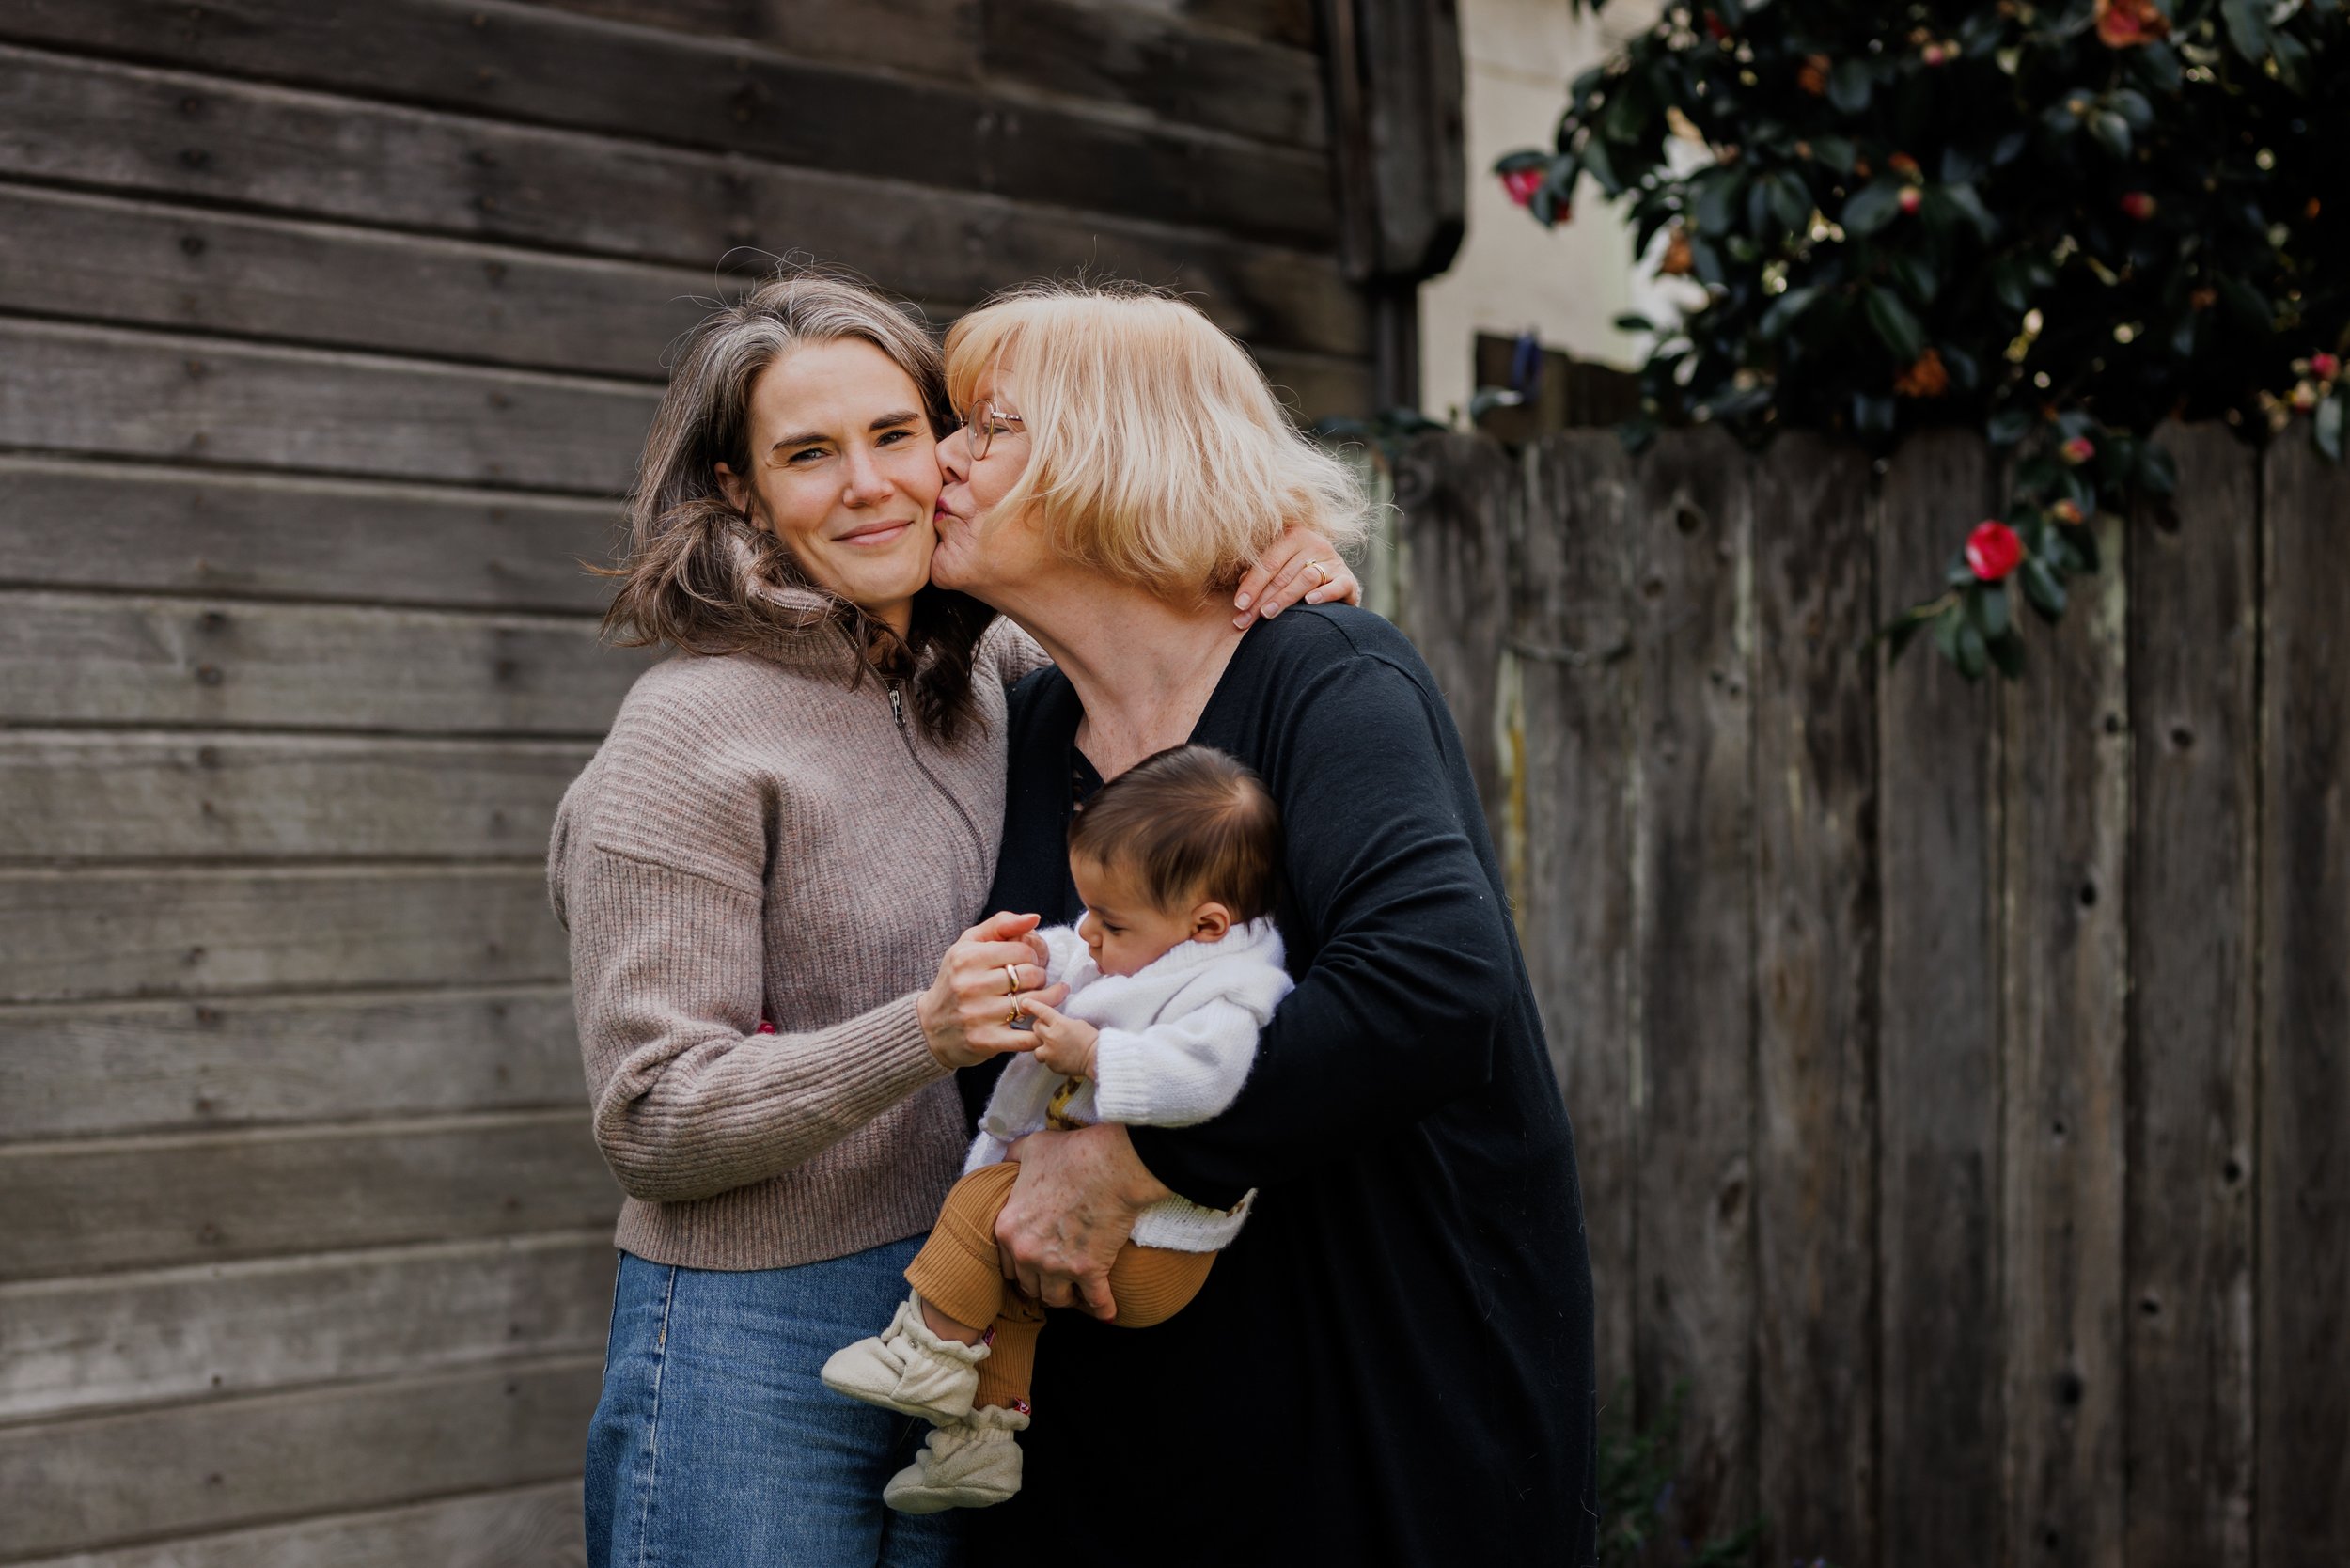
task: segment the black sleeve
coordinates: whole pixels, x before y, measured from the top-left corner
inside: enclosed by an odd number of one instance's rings
[[[1233,1106],[1208,1123],[1185,1129],[1132,1128],[1135,1150],[1159,1181],[1198,1203],[1227,1207],[1247,1190],[1355,1152],[1365,1136],[1404,1125],[1489,1080],[1497,1024],[1515,996],[1510,917],[1478,854],[1483,824],[1451,723],[1439,699],[1404,670],[1375,655],[1357,654],[1320,672],[1282,714],[1277,787],[1286,839],[1285,863],[1299,920],[1320,939],[1309,968],[1262,1034],[1254,1070]]]

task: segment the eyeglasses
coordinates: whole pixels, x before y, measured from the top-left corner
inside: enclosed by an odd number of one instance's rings
[[[966,427],[971,454],[974,462],[985,459],[1001,426],[1004,433],[1010,433],[1010,428],[1025,425],[1022,416],[996,409],[990,402],[980,402],[975,406]]]

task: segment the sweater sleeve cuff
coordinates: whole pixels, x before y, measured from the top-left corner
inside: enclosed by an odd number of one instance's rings
[[[1238,1204],[1250,1189],[1246,1185],[1217,1179],[1198,1168],[1190,1156],[1194,1136],[1188,1129],[1129,1126],[1129,1137],[1134,1152],[1152,1176],[1177,1195],[1208,1209],[1228,1210]]]

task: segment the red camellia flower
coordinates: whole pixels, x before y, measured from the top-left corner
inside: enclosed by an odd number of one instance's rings
[[[2094,0],[2095,24],[2100,40],[2110,48],[2119,49],[2137,46],[2166,36],[2170,25],[2169,21],[2152,0]]]
[[[2332,380],[2340,370],[2340,362],[2336,355],[2323,352],[2311,355],[2310,364],[2311,372],[2321,380]]]
[[[1986,520],[1976,526],[1969,536],[1966,547],[1966,560],[1977,578],[1984,582],[1998,582],[2013,572],[2021,562],[2024,553],[2020,539],[2013,528],[1998,520]]]
[[[1522,207],[1528,206],[1534,195],[1543,185],[1547,172],[1540,166],[1528,166],[1507,171],[1500,175],[1501,183],[1513,203]]]
[[[1900,210],[1905,214],[1914,214],[1919,211],[1922,201],[1922,192],[1918,186],[1905,186],[1900,190],[1897,200]]]
[[[2156,210],[2155,200],[2150,194],[2142,191],[2132,191],[2122,196],[2118,204],[2126,216],[2138,221],[2143,221],[2152,217]]]
[[[2077,465],[2089,462],[2095,454],[2096,449],[2093,443],[2086,437],[2075,437],[2063,443],[2060,452],[2066,463]]]

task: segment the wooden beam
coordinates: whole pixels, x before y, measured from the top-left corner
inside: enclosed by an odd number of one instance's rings
[[[1638,807],[1634,822],[1634,913],[1638,1016],[1640,1345],[1636,1359],[1638,1417],[1657,1420],[1680,1384],[1687,1384],[1677,1509],[1691,1540],[1740,1529],[1756,1515],[1752,1114],[1755,1106],[1751,608],[1747,596],[1753,542],[1750,464],[1723,433],[1709,431],[1665,438],[1637,465],[1633,548],[1637,609],[1630,633],[1638,704],[1633,743]]]
[[[537,489],[617,498],[628,485],[659,394],[641,384],[240,343],[224,339],[0,319],[0,353],[12,373],[0,386],[0,445],[46,450]]]
[[[518,865],[222,870],[120,869],[0,872],[0,1000],[28,1002],[139,996],[202,996],[309,988],[508,983],[561,980],[566,974],[565,939],[547,906],[543,870],[535,861]]]
[[[543,852],[559,798],[593,750],[582,743],[442,741],[0,729],[0,792],[13,808],[0,819],[0,860],[60,861],[365,858],[514,859]]]
[[[496,1490],[566,1480],[578,1471],[581,1439],[599,1393],[601,1356],[564,1356],[385,1381],[0,1430],[0,1493],[11,1500],[0,1532],[0,1555],[46,1554],[417,1500],[462,1490]]]
[[[599,646],[595,623],[581,618],[504,617],[430,611],[17,591],[0,597],[0,719],[22,725],[183,725],[600,737],[649,655]]]
[[[1761,1555],[1764,1561],[1822,1557],[1838,1563],[1881,1561],[1877,1459],[1876,1177],[1879,884],[1875,873],[1878,753],[1874,660],[1856,655],[1878,619],[1872,559],[1869,458],[1857,446],[1805,434],[1783,437],[1755,467],[1754,720],[1757,1053],[1755,1137],[1757,1449],[1767,1522]]]
[[[2016,1558],[2116,1568],[2124,1560],[2124,1105],[2132,756],[2128,726],[2127,567],[2122,530],[2109,520],[2097,534],[2105,570],[2076,582],[2064,622],[2034,638],[2024,678],[2002,690],[2002,863],[2003,1204],[2010,1538]]]
[[[0,569],[8,586],[271,599],[305,599],[530,612],[601,613],[612,594],[612,583],[590,574],[584,563],[609,564],[619,538],[620,510],[615,502],[359,480],[278,476],[94,459],[56,459],[0,453]]]
[[[520,1356],[600,1353],[611,1306],[615,1254],[608,1230],[589,1231],[198,1265],[0,1286],[0,1420],[20,1420],[187,1399],[227,1399],[301,1385],[418,1374]]]
[[[1015,104],[979,88],[823,64],[724,40],[603,23],[501,0],[399,0],[358,8],[321,8],[303,0],[213,0],[198,8],[170,0],[118,0],[101,8],[62,0],[21,0],[0,14],[0,38],[41,47],[112,55],[170,68],[600,133],[744,158],[995,194],[1020,201],[1139,217],[1321,249],[1335,236],[1327,161],[1296,148],[1248,146],[1044,102]],[[166,123],[201,122],[212,93],[198,89]]]
[[[27,1143],[0,1148],[1,1279],[56,1278],[112,1270],[168,1267],[343,1249],[597,1229],[612,1224],[622,1197],[596,1149],[583,1107],[337,1125]]]
[[[2341,1563],[2350,1534],[2350,493],[2297,429],[2268,445],[2263,469],[2264,559],[2261,715],[2265,758],[2261,783],[2257,1209],[2257,1496],[2253,1551],[2263,1568],[2325,1568]]]
[[[24,1568],[583,1568],[581,1483],[572,1479],[290,1523],[43,1560]]]
[[[0,1140],[529,1108],[580,1103],[585,1091],[570,987],[556,980],[460,990],[347,992],[302,996],[209,996],[200,1000],[110,1001],[0,1008]]]
[[[1878,1121],[1880,1324],[1872,1352],[1881,1369],[1880,1561],[1927,1568],[1973,1568],[2006,1560],[2004,1331],[1999,1282],[2002,1275],[1998,812],[1993,694],[1924,645],[1915,647],[1878,676],[1879,776],[1878,879],[1884,891],[1879,961]],[[1877,621],[1884,624],[1939,587],[1954,537],[1998,508],[1990,451],[1972,432],[1954,429],[1914,435],[1893,455],[1875,499]]]
[[[2127,1560],[2252,1568],[2254,1481],[2252,1153],[2254,1149],[2259,713],[2256,689],[2260,560],[2258,457],[2232,431],[2217,424],[2158,431],[2180,471],[2174,497],[2143,500],[2130,526],[2128,670],[2134,757],[2129,942],[2131,1067],[2126,1104]]]
[[[206,76],[0,47],[18,125],[40,127],[39,135],[0,135],[0,175],[107,189],[120,194],[221,202],[258,211],[707,268],[736,248],[797,253],[862,269],[884,286],[923,300],[974,300],[1010,283],[1082,271],[1193,290],[1216,322],[1246,341],[1361,357],[1368,344],[1361,306],[1330,259],[1167,225],[1165,212],[1129,219],[1096,217],[970,189],[784,165],[569,130],[516,125]]]

